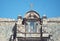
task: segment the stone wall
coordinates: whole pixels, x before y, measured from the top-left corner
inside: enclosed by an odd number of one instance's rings
[[[13,21],[9,19],[4,19],[0,18],[0,41],[9,41],[9,39],[12,33],[12,29],[15,24],[15,21]]]
[[[9,41],[10,36],[12,35],[12,30],[15,24],[16,20],[12,19],[7,18],[9,19],[4,18],[0,18],[0,41]],[[50,18],[45,20],[50,22],[47,22],[47,24],[45,24],[47,28],[48,29],[45,28],[46,31],[50,34],[51,34],[54,41],[60,41],[59,37],[60,39],[60,18]],[[54,22],[53,23],[53,21],[54,21]],[[22,29],[23,29],[23,28],[22,27]]]
[[[47,24],[47,32],[52,35],[52,39],[55,41],[60,41],[60,24],[56,24],[58,23],[53,24],[49,23],[51,24]]]
[[[47,20],[46,18],[47,24],[45,22],[46,31],[50,34],[52,35],[52,39],[55,41],[60,41],[60,18],[48,18]]]

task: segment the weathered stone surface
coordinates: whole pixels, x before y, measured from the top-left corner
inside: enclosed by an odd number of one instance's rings
[[[60,18],[50,18],[45,20],[47,20],[46,28],[47,27],[46,31],[50,34],[52,35],[52,39],[55,41],[60,41],[59,37],[60,39]],[[48,21],[49,21],[49,22],[48,23]]]
[[[12,30],[15,24],[16,20],[10,19],[5,19],[7,18],[3,19],[5,18],[0,18],[0,41],[9,41],[9,39],[12,34]],[[50,34],[51,34],[54,41],[60,41],[59,37],[60,39],[60,18],[48,18],[50,19],[46,19],[47,23],[47,25],[45,21],[45,25],[42,27],[44,27],[45,30]],[[24,29],[22,24],[22,27],[20,24],[20,31],[24,32],[24,31],[25,27]],[[48,27],[46,29],[44,26]],[[49,21],[49,22],[48,23],[48,21]]]
[[[53,25],[47,25],[48,29],[47,30],[49,34],[51,34],[54,41],[60,41],[59,39],[60,37],[60,24],[55,24]]]
[[[0,22],[0,41],[9,41],[9,39],[12,33],[12,28],[14,27],[15,23],[16,22],[13,22],[12,18],[11,20],[9,19],[2,19],[1,17]]]

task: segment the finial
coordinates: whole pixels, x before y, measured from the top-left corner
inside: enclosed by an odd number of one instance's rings
[[[22,16],[20,15],[18,15],[17,19],[22,19]]]
[[[43,18],[47,18],[46,13],[45,15],[44,13]]]
[[[46,14],[42,15],[45,16],[46,16]]]
[[[30,5],[30,9],[32,10],[33,6],[32,2]]]

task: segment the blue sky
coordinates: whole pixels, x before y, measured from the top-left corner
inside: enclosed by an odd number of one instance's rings
[[[33,5],[32,10],[33,10],[37,11],[40,15],[41,17],[45,14],[46,14],[48,18],[55,17],[60,17],[60,0],[0,0],[0,18],[15,18],[16,19],[18,15],[22,15],[20,16],[24,17],[25,13],[31,9],[30,6],[31,2]]]

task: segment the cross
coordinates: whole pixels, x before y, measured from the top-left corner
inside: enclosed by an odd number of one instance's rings
[[[30,5],[30,9],[32,10],[33,6],[32,2]]]

